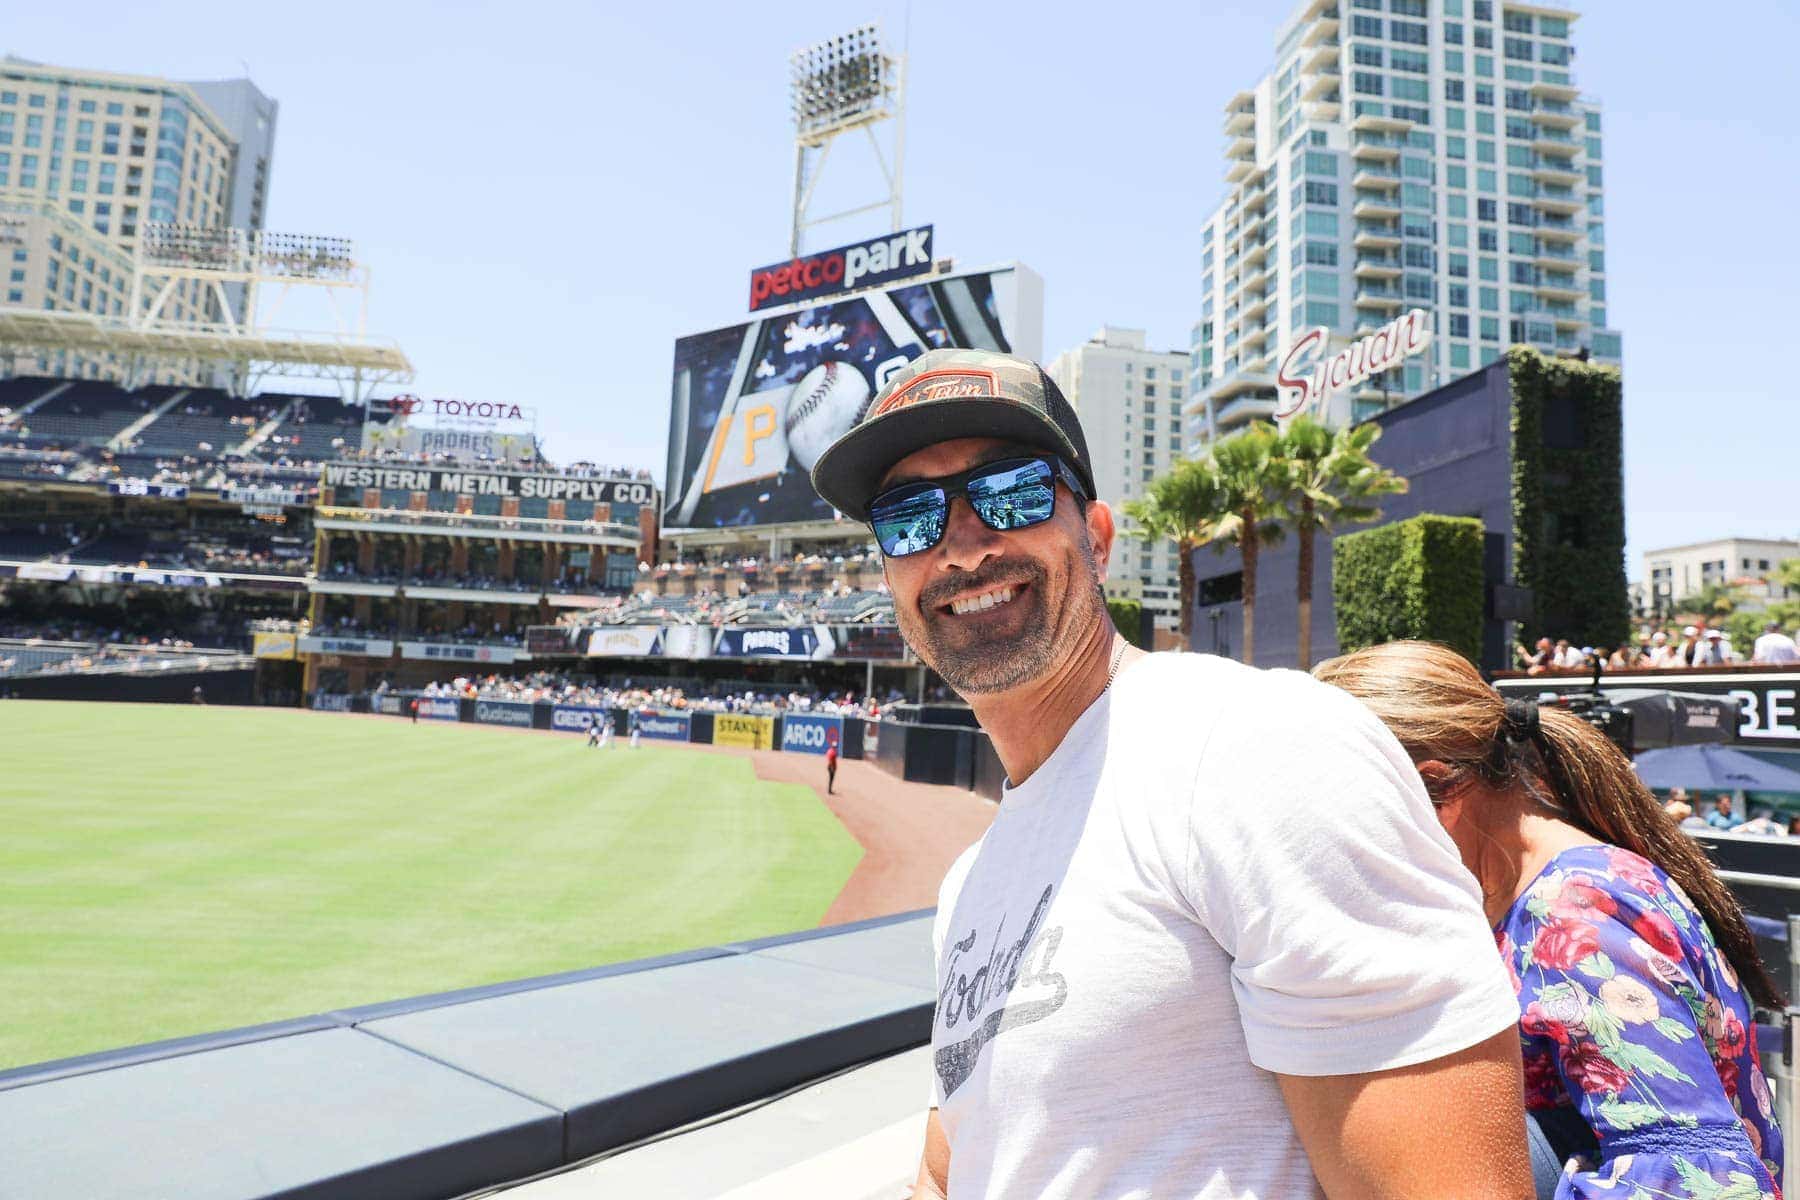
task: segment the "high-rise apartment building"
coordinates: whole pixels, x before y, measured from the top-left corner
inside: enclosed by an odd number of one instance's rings
[[[1081,416],[1099,497],[1119,512],[1120,539],[1116,545],[1106,590],[1109,597],[1139,599],[1161,628],[1175,629],[1180,621],[1176,551],[1172,545],[1140,542],[1125,535],[1131,524],[1120,510],[1123,502],[1143,497],[1148,482],[1168,471],[1182,447],[1182,406],[1188,359],[1184,353],[1148,350],[1143,330],[1104,327],[1084,344],[1057,355],[1047,372]]]
[[[1278,32],[1274,69],[1224,108],[1228,194],[1203,229],[1201,318],[1192,329],[1187,434],[1193,447],[1274,412],[1281,357],[1299,333],[1323,325],[1334,349],[1416,307],[1432,314],[1430,350],[1334,399],[1324,418],[1338,424],[1359,419],[1490,362],[1514,343],[1617,362],[1621,342],[1607,320],[1601,121],[1598,103],[1580,93],[1572,76],[1574,11],[1539,0],[1305,0]]]
[[[10,56],[0,61],[0,265],[8,272],[0,297],[6,306],[120,315],[128,302],[133,252],[143,223],[261,228],[277,106],[246,80],[190,84],[158,78],[47,66]],[[216,298],[195,283],[177,284],[161,315],[176,322],[220,320]],[[40,367],[90,374],[98,363],[12,364],[16,370]]]

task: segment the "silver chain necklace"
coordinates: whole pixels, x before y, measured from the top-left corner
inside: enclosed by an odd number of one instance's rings
[[[1124,639],[1120,638],[1112,658],[1108,676],[1105,687],[1103,691],[1109,690],[1115,680],[1128,645]]]

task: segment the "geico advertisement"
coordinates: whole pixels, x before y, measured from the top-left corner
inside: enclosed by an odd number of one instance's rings
[[[608,710],[587,707],[558,705],[552,711],[552,727],[558,730],[584,732],[594,723],[605,721]]]
[[[773,719],[769,717],[720,714],[714,717],[713,728],[713,740],[715,744],[765,749],[770,748],[773,731]]]
[[[809,470],[826,447],[861,418],[872,395],[892,374],[930,348],[963,347],[1010,351],[1017,339],[1019,271],[1008,269],[892,287],[679,339],[674,356],[665,525],[676,528],[754,524],[830,518],[833,511],[810,487]]]
[[[782,747],[784,751],[824,755],[830,743],[841,742],[843,723],[842,717],[789,714],[783,719]]]

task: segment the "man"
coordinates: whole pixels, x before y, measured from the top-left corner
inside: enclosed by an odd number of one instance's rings
[[[628,729],[629,739],[628,744],[630,749],[638,749],[640,744],[640,716],[637,709],[633,708],[628,715]]]
[[[1713,811],[1707,815],[1706,822],[1711,828],[1728,831],[1736,828],[1743,823],[1743,818],[1734,812],[1734,799],[1729,793],[1719,793],[1715,798]]]
[[[598,718],[590,716],[588,720],[587,743],[588,748],[600,748],[602,739],[602,721]]]
[[[1659,668],[1671,666],[1674,655],[1669,643],[1668,634],[1664,631],[1658,630],[1651,636],[1648,666]]]
[[[835,776],[837,772],[839,754],[838,747],[839,737],[836,730],[830,730],[827,736],[827,744],[825,756],[825,763],[828,779],[827,794],[834,794]]]
[[[415,726],[418,722],[419,716],[420,700],[416,696],[409,699],[407,706],[411,721]]]
[[[1730,653],[1725,640],[1724,632],[1716,628],[1707,628],[1700,646],[1694,656],[1692,665],[1697,667],[1723,665],[1730,662]]]
[[[1116,535],[1110,507],[1096,500],[1085,438],[1073,410],[1037,365],[988,351],[930,351],[889,378],[859,422],[816,461],[812,481],[827,502],[874,529],[901,632],[914,652],[970,703],[1009,777],[994,825],[948,872],[933,928],[938,972],[931,1116],[915,1196],[989,1199],[1135,1195],[1211,1199],[1528,1197],[1517,1005],[1468,877],[1399,744],[1353,699],[1295,672],[1260,672],[1221,658],[1135,652],[1112,629],[1101,590]],[[910,552],[918,507],[929,509],[927,548]]]
[[[1753,643],[1753,660],[1760,664],[1792,664],[1800,661],[1800,647],[1796,646],[1794,639],[1783,632],[1780,622],[1772,620],[1765,624],[1764,631]]]
[[[1533,675],[1543,674],[1555,665],[1555,653],[1551,640],[1547,637],[1540,637],[1537,641],[1534,651],[1525,656],[1525,664],[1528,674]]]

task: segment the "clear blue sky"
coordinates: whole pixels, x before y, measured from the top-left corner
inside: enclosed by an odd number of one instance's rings
[[[248,75],[282,104],[268,216],[271,229],[351,235],[374,270],[372,330],[396,337],[418,366],[418,394],[536,403],[552,455],[663,468],[672,338],[741,317],[749,268],[784,256],[793,158],[785,92],[787,53],[865,19],[881,19],[896,42],[909,22],[904,0],[845,5],[452,3],[136,4],[14,5],[0,49],[41,61],[194,79]],[[1736,0],[1704,10],[1666,0],[1595,0],[1576,25],[1576,80],[1605,106],[1610,320],[1624,333],[1630,575],[1640,549],[1727,534],[1800,535],[1800,413],[1777,389],[1789,370],[1800,254],[1790,228],[1800,180],[1792,107],[1792,47],[1800,42],[1800,8],[1767,0]],[[1197,230],[1222,191],[1221,104],[1266,69],[1286,3],[1114,3],[1107,6],[919,0],[911,6],[906,219],[937,224],[939,252],[971,264],[1019,258],[1046,278],[1046,355],[1076,343],[1104,323],[1147,328],[1154,346],[1183,347],[1197,310]]]

